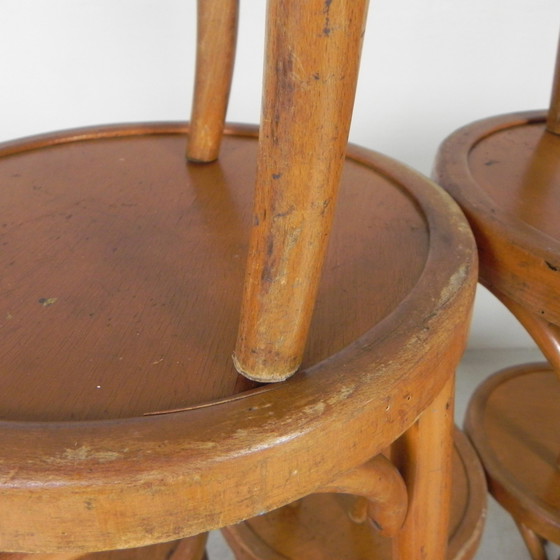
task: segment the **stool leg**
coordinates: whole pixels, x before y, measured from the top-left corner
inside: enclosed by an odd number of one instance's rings
[[[206,532],[201,534],[188,538],[182,540],[171,556],[170,560],[207,560],[206,550],[206,546],[208,535]]]
[[[401,438],[394,446],[393,459],[403,473],[409,492],[409,509],[404,526],[393,542],[393,560],[419,560],[423,559],[442,560],[446,558],[450,507],[453,432],[454,378],[451,377],[438,396],[417,421]]]
[[[532,560],[547,560],[547,556],[544,547],[544,540],[524,524],[516,522],[519,531],[529,551]]]
[[[198,0],[197,21],[197,50],[195,86],[191,118],[191,128],[187,150],[187,159],[199,162],[209,162],[217,159],[222,137],[233,72],[236,45],[238,14],[238,0]]]
[[[497,295],[501,302],[508,308],[524,327],[539,347],[552,367],[560,378],[560,327],[544,320],[509,298],[502,294]]]
[[[547,130],[552,133],[556,134],[560,134],[560,42],[559,42],[556,60],[555,72],[550,105],[547,122]]]

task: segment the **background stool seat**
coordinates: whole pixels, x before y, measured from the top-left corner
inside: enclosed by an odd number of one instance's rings
[[[560,421],[556,397],[559,390],[560,354],[560,176],[560,57],[558,55],[551,104],[548,111],[517,113],[488,118],[463,127],[446,139],[440,147],[433,176],[461,205],[473,229],[477,242],[480,260],[480,280],[514,315],[533,338],[549,362],[551,368],[540,365],[511,367],[493,376],[481,385],[471,400],[467,413],[466,428],[481,458],[488,478],[490,491],[514,518],[534,560],[546,560],[545,539],[560,544],[560,474],[558,458],[560,451]]]
[[[560,474],[557,463],[557,437],[560,432],[560,412],[557,405],[560,394],[560,384],[554,372],[548,364],[526,364],[509,368],[493,375],[477,389],[469,408],[466,424],[469,433],[486,466],[491,492],[514,516],[547,540],[559,543],[560,531],[557,516],[560,506]],[[525,468],[518,468],[521,461]],[[524,457],[531,457],[529,462]]]
[[[448,139],[441,147],[435,169],[436,178],[462,206],[477,237],[480,263],[480,281],[494,293],[499,293],[515,301],[543,319],[555,324],[560,324],[560,300],[557,296],[560,247],[560,223],[557,217],[560,210],[560,162],[557,156],[560,150],[560,137],[547,131],[546,126],[547,115],[543,110],[503,115],[482,120],[463,128]]]

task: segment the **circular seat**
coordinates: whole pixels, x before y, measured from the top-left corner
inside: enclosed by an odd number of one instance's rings
[[[560,542],[560,524],[557,519],[560,508],[560,474],[558,466],[558,435],[560,431],[560,412],[558,406],[560,395],[560,384],[554,372],[548,364],[527,364],[508,368],[495,374],[479,386],[470,404],[466,424],[469,433],[484,462],[492,494],[521,523],[531,528],[539,535],[553,542]]]
[[[484,464],[492,494],[514,517],[535,560],[545,558],[540,536],[560,544],[560,474],[557,463],[560,423],[554,396],[559,391],[560,353],[560,224],[560,136],[547,130],[547,112],[540,111],[497,116],[468,125],[451,135],[441,146],[435,168],[435,178],[461,205],[474,231],[480,257],[480,281],[510,309],[536,341],[553,368],[521,366],[508,369],[484,382],[469,405],[466,427]]]
[[[1,264],[2,391],[0,395],[0,503],[7,514],[0,521],[0,548],[5,551],[46,552],[126,548],[177,539],[238,522],[297,500],[385,449],[415,422],[451,377],[463,350],[476,276],[476,259],[470,229],[450,198],[427,179],[381,155],[354,147],[348,150],[335,222],[302,370],[287,382],[261,387],[237,374],[232,364],[249,230],[256,154],[256,128],[228,127],[219,161],[209,164],[184,164],[185,124],[168,123],[103,127],[58,133],[4,144],[0,148]]]

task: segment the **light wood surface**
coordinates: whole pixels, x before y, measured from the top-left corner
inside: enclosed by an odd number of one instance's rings
[[[393,463],[383,454],[379,454],[359,467],[339,476],[335,480],[323,487],[317,489],[315,493],[342,494],[350,494],[364,498],[358,501],[358,508],[363,508],[363,512],[354,511],[354,517],[359,516],[364,521],[369,518],[380,533],[392,537],[396,537],[404,525],[409,507],[407,486],[401,474]]]
[[[454,377],[451,377],[436,397],[423,412],[412,427],[404,433],[391,449],[391,458],[403,474],[409,493],[409,506],[406,518],[400,533],[392,540],[393,557],[398,559],[414,557],[418,550],[431,551],[446,551],[449,531],[429,531],[429,527],[448,527],[450,515],[452,483],[451,467],[452,460],[454,396]],[[433,501],[438,507],[430,507],[425,504],[427,500]],[[438,472],[438,478],[428,474]]]
[[[120,550],[105,551],[87,554],[80,552],[52,553],[38,553],[31,555],[23,553],[0,553],[0,560],[125,560],[207,560],[205,553],[207,534],[203,533],[186,539],[136,548]]]
[[[435,169],[435,177],[460,203],[470,222],[478,242],[480,265],[480,281],[496,294],[502,294],[548,322],[560,325],[560,300],[557,296],[558,291],[560,263],[560,222],[557,218],[560,210],[560,160],[556,155],[560,150],[560,137],[546,132],[546,113],[542,111],[499,116],[476,122],[452,135],[441,147]]]
[[[332,223],[352,113],[367,6],[364,0],[346,0],[335,2],[320,0],[273,0],[269,4],[265,77],[253,221],[239,331],[234,356],[236,367],[244,376],[260,381],[280,381],[292,375],[301,365],[320,276]],[[307,25],[307,33],[301,33],[302,21]]]

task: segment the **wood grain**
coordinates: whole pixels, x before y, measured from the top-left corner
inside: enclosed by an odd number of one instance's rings
[[[410,497],[403,529],[399,529],[406,505],[402,477],[385,459],[381,461],[390,484],[361,488],[378,506],[373,516],[395,534],[396,560],[444,559],[449,512],[452,393],[454,371],[465,347],[478,267],[472,235],[455,203],[429,180],[385,157],[347,144],[367,1],[273,0],[269,1],[267,66],[262,129],[223,126],[233,62],[238,2],[200,1],[193,129],[183,123],[115,125],[50,134],[0,145],[0,346],[2,387],[0,405],[0,550],[5,552],[133,558],[148,556],[147,545],[193,560],[204,558],[206,532],[280,508],[333,484],[352,491],[357,475],[379,471],[376,457],[398,440],[395,452]],[[237,374],[230,357],[240,325],[236,354],[242,370],[258,380],[286,377],[301,362],[301,372],[283,383],[263,387]],[[203,165],[185,161],[185,146],[191,134],[188,157],[198,162],[219,159]],[[382,501],[396,495],[397,516]]]
[[[334,213],[353,106],[367,6],[367,1],[346,0],[330,3],[323,0],[274,0],[269,2],[266,61],[254,213],[240,323],[234,358],[237,370],[249,378],[265,382],[280,381],[292,375],[301,365]],[[301,32],[301,22],[306,22],[306,33]]]
[[[55,552],[117,549],[173,540],[234,523],[296,500],[378,454],[411,425],[450,378],[464,348],[476,277],[476,262],[471,232],[450,198],[423,177],[387,158],[356,147],[349,148],[334,228],[302,372],[285,383],[252,390],[231,366],[230,353],[235,339],[243,272],[242,261],[251,222],[251,193],[244,187],[254,179],[255,130],[227,129],[221,160],[205,166],[184,164],[185,125],[170,123],[72,131],[0,146],[3,215],[2,232],[3,382],[0,430],[0,505],[11,514],[0,518],[0,545],[4,551]],[[194,405],[184,412],[143,417],[144,412]]]
[[[502,294],[524,306],[530,312],[553,324],[560,325],[560,300],[556,295],[560,287],[560,231],[558,217],[560,194],[560,166],[557,154],[560,150],[560,138],[545,131],[546,113],[539,111],[498,116],[473,123],[452,134],[441,146],[435,166],[434,176],[460,204],[468,218],[478,242],[480,264],[480,281],[493,292]]]

